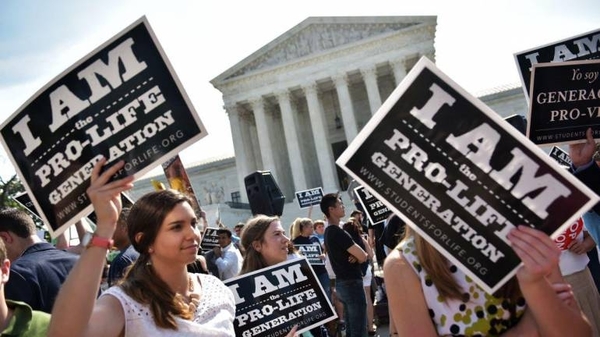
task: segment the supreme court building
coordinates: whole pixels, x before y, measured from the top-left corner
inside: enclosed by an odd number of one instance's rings
[[[345,191],[349,183],[347,175],[335,165],[335,161],[419,59],[424,56],[435,62],[435,50],[436,16],[392,16],[388,17],[310,17],[289,30],[210,81],[223,94],[224,108],[229,117],[234,145],[235,159],[206,164],[206,168],[187,168],[199,201],[213,200],[203,195],[204,191],[212,187],[223,191],[221,202],[248,203],[244,178],[255,171],[270,170],[285,197],[286,204],[282,221],[288,223],[301,213],[294,199],[294,192],[322,186],[324,193]],[[521,88],[514,86],[491,91],[479,98],[503,117],[513,114],[526,114],[527,106]],[[321,217],[318,207],[312,218]]]
[[[237,166],[238,182],[243,191],[245,176],[257,170],[270,170],[287,200],[293,200],[295,191],[322,186],[325,193],[347,189],[348,178],[335,164],[335,160],[344,150],[421,56],[435,60],[434,40],[436,27],[436,16],[400,16],[396,17],[310,17],[210,81],[223,94],[224,106],[230,120]]]

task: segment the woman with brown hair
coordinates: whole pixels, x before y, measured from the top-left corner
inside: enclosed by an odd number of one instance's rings
[[[407,226],[404,239],[385,260],[384,274],[390,308],[391,318],[400,336],[443,336],[447,335],[482,336],[591,336],[590,327],[576,303],[568,285],[563,280],[558,269],[559,251],[551,239],[541,231],[524,226],[519,226],[511,230],[508,237],[515,252],[523,262],[515,277],[494,294],[487,294],[459,269],[451,263],[431,245]]]
[[[241,233],[241,247],[244,252],[244,259],[240,274],[241,275],[274,265],[288,260],[290,239],[285,235],[285,231],[281,225],[279,217],[275,216],[258,215],[248,220]],[[287,337],[293,336],[297,330],[297,325],[287,334]]]
[[[233,294],[221,281],[210,275],[187,273],[187,265],[195,260],[201,236],[196,226],[197,220],[188,198],[181,193],[171,190],[156,191],[145,195],[134,204],[127,219],[128,235],[133,246],[141,254],[119,283],[105,292],[96,300],[105,255],[111,244],[110,239],[115,229],[121,207],[120,193],[131,188],[133,177],[128,177],[110,182],[111,177],[125,164],[121,161],[99,174],[106,160],[102,159],[94,168],[91,175],[91,184],[87,191],[97,216],[97,228],[93,238],[66,280],[55,303],[48,336],[168,336],[175,335],[234,336],[233,321],[235,309]]]

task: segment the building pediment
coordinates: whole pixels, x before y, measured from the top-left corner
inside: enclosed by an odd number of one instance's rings
[[[329,52],[335,50],[400,32],[422,24],[435,24],[436,16],[424,16],[420,17],[408,16],[399,16],[397,17],[311,17],[305,20],[246,58],[211,81],[216,87],[220,83],[249,74],[286,64],[315,55]]]

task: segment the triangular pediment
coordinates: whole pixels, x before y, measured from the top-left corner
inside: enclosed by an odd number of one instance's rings
[[[325,53],[329,51],[372,39],[399,32],[421,24],[435,22],[436,16],[399,16],[397,17],[310,17],[249,56],[210,82],[214,84],[255,72],[285,64],[314,55]]]

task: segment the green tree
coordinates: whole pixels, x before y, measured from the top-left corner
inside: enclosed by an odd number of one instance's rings
[[[0,177],[0,208],[10,207],[23,208],[11,197],[17,194],[24,191],[24,187],[18,178],[17,175],[13,175],[9,180],[5,182],[3,178]]]
[[[13,195],[14,196],[25,191],[24,187],[16,174],[9,179],[6,183],[2,177],[0,177],[0,208],[9,207],[23,209],[32,215],[35,224],[38,229],[42,229],[45,227],[41,219],[35,214],[31,214],[30,210],[24,207],[13,199]],[[36,206],[31,205],[32,208]]]

